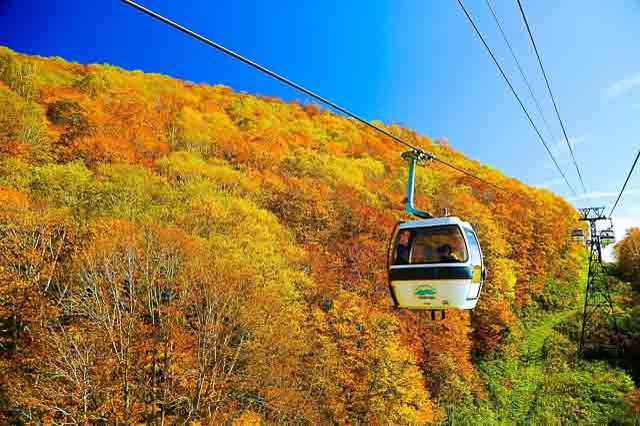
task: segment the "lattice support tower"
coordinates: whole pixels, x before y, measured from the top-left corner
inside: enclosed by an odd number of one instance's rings
[[[602,245],[597,226],[598,221],[609,220],[604,214],[605,207],[590,207],[579,209],[581,216],[580,220],[589,223],[589,238],[586,243],[589,250],[589,262],[583,314],[580,334],[579,349],[582,354],[593,348],[592,338],[597,327],[598,318],[603,315],[607,321],[612,319],[616,335],[618,334],[617,321],[612,300],[607,277],[603,272],[602,257]],[[619,346],[614,342],[609,342],[610,346],[618,350]]]

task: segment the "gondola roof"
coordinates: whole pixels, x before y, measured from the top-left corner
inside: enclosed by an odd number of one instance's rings
[[[471,224],[467,222],[463,221],[459,218],[454,216],[448,216],[446,217],[442,217],[416,220],[404,222],[399,225],[400,229],[432,226],[449,225],[458,225],[463,226],[468,228],[472,228]]]

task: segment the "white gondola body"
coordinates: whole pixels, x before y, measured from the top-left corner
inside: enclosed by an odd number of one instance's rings
[[[600,239],[602,244],[605,245],[613,244],[615,241],[615,235],[613,229],[607,229],[600,232]]]
[[[399,225],[391,242],[389,257],[389,281],[392,298],[396,307],[411,309],[429,309],[433,310],[450,309],[474,309],[479,299],[485,274],[481,249],[472,226],[456,217],[444,217],[406,222]],[[408,230],[419,234],[424,228],[435,228],[451,232],[454,228],[458,230],[457,244],[461,259],[457,259],[454,263],[431,261],[422,263],[419,258],[417,263],[397,264],[394,253],[396,249],[399,234]],[[411,260],[415,259],[416,244],[411,242]]]
[[[581,229],[574,229],[572,232],[572,239],[577,242],[579,242],[581,243],[585,241],[585,235],[583,230]]]

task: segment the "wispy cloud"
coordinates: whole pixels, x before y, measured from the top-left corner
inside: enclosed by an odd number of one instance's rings
[[[621,95],[637,87],[640,87],[640,74],[636,74],[636,75],[623,79],[617,81],[608,86],[605,90],[605,96],[609,98],[613,98]]]
[[[569,148],[564,138],[562,138],[549,147],[559,163],[562,163],[570,159],[570,153]],[[582,136],[569,137],[568,141],[575,153],[575,148],[580,144],[586,139],[586,135],[580,135]]]
[[[559,179],[553,179],[545,181],[538,183],[534,183],[533,186],[540,188],[550,188],[558,185],[564,182],[562,178],[557,178]]]
[[[594,191],[567,198],[571,201],[581,200],[586,199],[600,199],[613,198],[618,196],[619,192],[610,192]],[[624,196],[632,195],[636,195],[640,194],[640,189],[636,188],[632,189],[625,189]]]
[[[549,143],[549,148],[554,157],[562,169],[564,169],[570,182],[574,182],[574,178],[577,179],[574,167],[572,163],[569,148],[564,138]],[[568,140],[577,158],[578,164],[582,166],[579,153],[577,152],[576,147],[588,139],[586,134],[576,136],[570,136]],[[555,178],[536,186],[544,187],[547,188],[551,186],[559,185],[564,183],[564,179],[560,178]],[[558,174],[552,161],[547,157],[543,163],[545,169],[550,171],[554,176]]]
[[[549,143],[549,149],[560,166],[564,170],[567,175],[567,179],[575,185],[575,181],[578,177],[571,161],[571,154],[566,142],[563,138]],[[579,136],[569,136],[569,143],[575,154],[579,166],[582,166],[579,155],[576,151],[576,147],[588,139],[586,133]],[[548,188],[565,185],[564,179],[558,177],[533,185],[542,188]],[[558,173],[552,161],[547,157],[543,164],[544,169],[554,176],[558,176]]]

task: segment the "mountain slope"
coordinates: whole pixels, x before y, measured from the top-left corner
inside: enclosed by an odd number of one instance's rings
[[[84,65],[19,54],[4,48],[0,52],[0,267],[1,365],[4,381],[0,395],[6,419],[107,423],[157,421],[359,423],[436,423],[455,418],[471,420],[478,413],[497,411],[492,388],[477,366],[484,361],[518,356],[525,317],[534,310],[539,315],[571,308],[579,288],[580,249],[568,239],[577,214],[567,202],[548,191],[532,188],[465,157],[451,147],[395,125],[377,124],[451,162],[510,190],[504,194],[436,163],[420,170],[417,178],[418,206],[437,212],[445,208],[473,223],[484,248],[490,275],[475,313],[453,312],[444,321],[432,322],[391,308],[386,282],[385,258],[388,238],[395,221],[404,219],[401,203],[407,173],[397,146],[350,120],[319,108],[236,92],[226,87],[196,84],[106,65]]]

